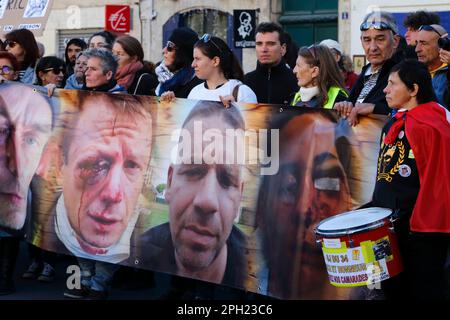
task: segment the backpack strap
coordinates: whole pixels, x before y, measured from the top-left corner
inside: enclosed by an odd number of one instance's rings
[[[146,75],[150,75],[147,73],[143,73],[139,78],[137,84],[133,93],[133,95],[136,95],[136,93],[139,87],[139,85],[143,76]]]
[[[232,92],[232,96],[233,96],[235,101],[238,102],[237,96],[238,98],[239,87],[243,84],[237,84],[234,88]]]

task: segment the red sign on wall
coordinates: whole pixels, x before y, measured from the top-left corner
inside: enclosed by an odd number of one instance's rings
[[[122,33],[126,33],[130,31],[130,7],[125,5],[106,5],[105,10],[105,30],[115,32]]]

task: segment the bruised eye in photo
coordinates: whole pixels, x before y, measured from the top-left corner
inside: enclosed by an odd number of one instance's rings
[[[111,166],[111,162],[109,159],[101,158],[89,158],[89,159],[81,161],[78,166],[80,179],[84,180],[86,183],[91,185],[99,182],[102,178],[106,177],[108,173]]]
[[[298,172],[292,165],[288,167],[282,168],[281,177],[281,184],[279,190],[279,198],[284,205],[289,206],[294,206],[297,200],[298,195],[299,191]]]

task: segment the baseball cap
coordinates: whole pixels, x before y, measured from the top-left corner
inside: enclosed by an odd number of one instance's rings
[[[343,54],[343,50],[341,46],[337,41],[330,39],[326,39],[322,41],[321,40],[320,45],[323,45],[329,48],[329,49],[333,49],[337,51],[338,53],[342,55]]]

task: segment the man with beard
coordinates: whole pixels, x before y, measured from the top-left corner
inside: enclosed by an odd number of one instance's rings
[[[231,286],[243,287],[247,265],[245,254],[246,237],[233,223],[238,214],[243,188],[242,166],[235,163],[229,164],[224,161],[233,150],[225,149],[223,144],[215,144],[214,155],[223,155],[223,159],[210,159],[205,156],[206,151],[198,155],[196,146],[203,141],[193,141],[186,146],[185,134],[195,138],[194,130],[200,122],[204,132],[213,130],[223,138],[227,129],[244,129],[244,122],[238,109],[234,105],[226,109],[220,102],[201,101],[192,110],[182,125],[182,140],[179,144],[183,149],[183,161],[170,164],[168,172],[165,197],[169,207],[169,222],[152,228],[143,235],[142,242],[143,249],[141,262],[160,271],[171,272],[181,276]],[[189,159],[185,161],[186,148],[193,150]],[[203,142],[203,150],[209,147]]]

